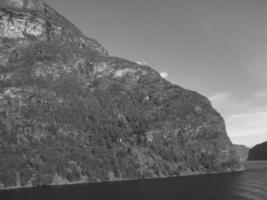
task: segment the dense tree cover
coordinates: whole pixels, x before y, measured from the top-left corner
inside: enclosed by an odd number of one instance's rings
[[[259,160],[257,161],[263,160],[267,160],[267,142],[261,144],[259,144],[255,146],[249,150],[248,159],[249,160],[254,161]]]

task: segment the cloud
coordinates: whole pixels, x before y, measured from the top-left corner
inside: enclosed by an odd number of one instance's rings
[[[263,142],[263,141],[267,141],[267,134],[265,133],[262,133],[258,134],[249,135],[241,136],[232,136],[231,139],[234,144],[244,144],[249,147],[252,147]]]
[[[259,92],[255,92],[252,96],[245,99],[243,98],[238,98],[229,92],[222,92],[209,96],[209,99],[217,110],[225,115],[229,116],[231,114],[246,113],[250,113],[266,111],[267,109],[267,91],[257,91]]]
[[[231,99],[231,94],[226,92],[220,92],[222,93],[217,93],[209,97],[209,99],[216,108],[218,109],[223,108],[224,110],[226,105],[225,102],[228,102],[227,106],[232,106],[230,105],[235,104],[235,101],[234,103],[232,97]]]
[[[168,73],[166,72],[162,72],[161,71],[160,76],[165,79],[168,78]]]
[[[231,115],[227,120],[229,134],[231,132],[233,136],[244,136],[257,134],[261,134],[265,133],[267,136],[267,124],[266,126],[267,118],[267,112],[254,112],[256,113],[251,113],[235,114]]]
[[[267,139],[267,107],[266,103],[267,97],[267,91],[258,91],[249,98],[247,99],[237,98],[229,92],[221,92],[210,96],[209,98],[213,105],[223,116],[225,120],[228,134],[234,143],[242,143],[250,146],[254,145],[258,142],[264,142],[263,138]]]
[[[148,65],[148,62],[146,61],[137,61],[136,63],[140,65]]]
[[[267,91],[263,90],[261,91],[256,92],[254,96],[259,99],[263,98],[267,98]]]
[[[245,105],[245,103],[240,101],[235,98],[234,98],[232,94],[228,92],[219,92],[221,93],[217,93],[209,97],[208,97],[215,109],[217,110],[226,117],[233,113],[234,110],[234,113],[238,113]]]
[[[220,92],[222,93],[217,93],[209,97],[210,100],[214,102],[218,102],[219,100],[219,102],[227,99],[232,95],[228,92]]]

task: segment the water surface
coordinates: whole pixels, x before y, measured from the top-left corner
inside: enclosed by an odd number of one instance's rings
[[[105,183],[89,184],[66,186],[15,190],[7,191],[0,191],[0,200],[62,200],[124,200],[267,200],[267,162],[261,161],[263,162],[250,162],[246,163],[246,171],[242,172],[227,174],[207,175],[161,179],[157,179],[137,181],[110,183]]]

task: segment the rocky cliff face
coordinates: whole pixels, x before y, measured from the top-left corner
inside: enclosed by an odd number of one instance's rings
[[[256,161],[267,160],[267,142],[264,142],[266,143],[259,144],[255,146],[249,150],[248,160],[252,161]]]
[[[0,0],[0,7],[0,187],[5,188],[116,180],[174,176],[193,174],[234,171],[240,168],[232,145],[226,133],[224,120],[212,107],[208,99],[195,92],[187,90],[172,84],[164,79],[155,71],[149,67],[115,57],[110,57],[105,49],[96,41],[86,37],[72,24],[41,0]]]

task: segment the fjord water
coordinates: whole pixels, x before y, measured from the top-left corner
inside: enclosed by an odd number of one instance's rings
[[[62,200],[113,200],[180,200],[267,200],[267,161],[260,162],[249,162],[245,164],[247,171],[227,174],[204,175],[187,177],[182,177],[162,179],[155,179],[138,181],[134,181],[110,183],[103,183],[76,185],[29,189],[25,189],[6,191],[0,191],[0,200]]]

